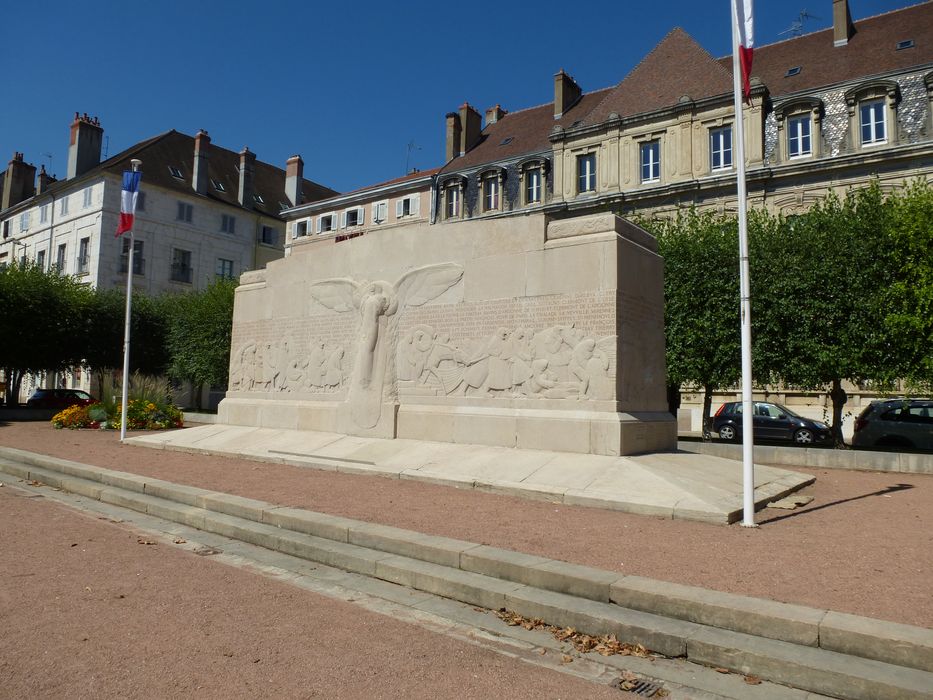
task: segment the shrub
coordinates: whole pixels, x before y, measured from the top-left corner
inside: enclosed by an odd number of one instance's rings
[[[86,406],[75,405],[67,408],[55,415],[51,421],[54,428],[103,428],[120,429],[122,422],[122,406],[118,403],[111,407],[106,404],[97,402]],[[172,404],[165,402],[155,402],[136,399],[128,400],[127,421],[127,428],[131,430],[179,428],[183,426],[182,412]]]

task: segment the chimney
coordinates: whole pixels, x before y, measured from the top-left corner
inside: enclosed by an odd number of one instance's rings
[[[210,146],[211,140],[206,130],[200,129],[195,137],[193,173],[192,178],[192,187],[197,193],[202,195],[207,193],[208,179],[208,170]]]
[[[292,206],[297,206],[302,203],[301,200],[303,173],[303,161],[300,155],[295,155],[286,160],[285,191],[286,197]]]
[[[460,155],[461,125],[459,113],[455,112],[451,112],[446,115],[446,139],[445,158],[447,162]]]
[[[460,140],[460,150],[459,155],[463,155],[479,141],[482,129],[482,118],[477,110],[467,103],[464,103],[459,110],[459,114],[461,127]]]
[[[68,179],[80,176],[100,163],[103,134],[103,130],[98,119],[89,117],[86,113],[80,115],[76,112],[71,128],[67,173]]]
[[[564,113],[578,101],[582,94],[582,90],[572,77],[566,73],[561,69],[554,77],[554,118],[558,119],[562,117]]]
[[[486,110],[485,118],[485,122],[487,126],[498,121],[507,114],[506,110],[502,109],[500,105],[496,104],[495,106]]]
[[[48,187],[53,183],[56,182],[56,178],[47,174],[44,165],[41,165],[37,178],[36,195],[39,195],[47,191]]]
[[[833,0],[833,31],[834,47],[845,46],[856,31],[852,22],[849,7],[848,0]]]
[[[249,209],[253,209],[253,187],[255,164],[256,156],[246,146],[240,153],[238,200],[242,207]]]
[[[36,172],[35,166],[24,162],[23,153],[15,152],[12,159],[9,163],[3,180],[2,199],[0,203],[0,210],[4,210],[21,202],[35,195],[35,189],[34,185]]]

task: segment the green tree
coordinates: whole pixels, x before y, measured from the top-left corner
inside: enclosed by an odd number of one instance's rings
[[[896,374],[907,381],[909,390],[929,392],[933,389],[933,186],[924,180],[917,179],[901,192],[888,198],[886,240],[890,255],[890,284],[882,298],[885,331],[900,361]]]
[[[708,439],[710,432],[710,413],[713,390],[737,383],[741,373],[740,352],[738,257],[737,225],[734,218],[691,209],[680,213],[674,219],[658,219],[640,223],[656,235],[665,265],[665,324],[668,383],[679,386],[684,384],[704,387],[703,434]]]
[[[9,406],[16,406],[24,374],[31,372],[56,371],[80,364],[83,354],[83,310],[92,291],[72,277],[44,271],[32,263],[12,264],[0,270],[0,364],[4,370],[7,386],[5,403]]]
[[[887,284],[886,262],[889,254],[884,245],[886,206],[878,185],[866,188],[849,192],[843,199],[831,194],[805,214],[788,220],[771,218],[758,232],[753,253],[753,308],[756,375],[809,389],[828,389],[832,402],[832,428],[836,444],[842,446],[842,413],[847,397],[842,387],[842,380],[857,381],[891,375],[893,360],[883,332],[878,302]]]
[[[232,280],[218,280],[202,291],[167,298],[167,344],[169,355],[168,373],[175,379],[191,382],[195,389],[197,408],[200,409],[202,385],[220,385],[226,383],[228,376],[234,294],[236,282]]]

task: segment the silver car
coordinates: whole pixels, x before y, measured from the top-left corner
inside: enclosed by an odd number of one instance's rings
[[[852,444],[857,447],[879,447],[933,450],[933,399],[891,399],[872,401],[855,420]]]

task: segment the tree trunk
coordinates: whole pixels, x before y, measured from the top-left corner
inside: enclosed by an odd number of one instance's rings
[[[847,395],[844,389],[842,388],[840,379],[834,379],[830,393],[830,397],[832,401],[832,420],[831,427],[834,443],[837,448],[845,448],[842,427],[842,417],[843,407],[847,400]]]
[[[199,382],[194,385],[195,399],[195,407],[197,412],[202,412],[202,402],[203,386],[203,382]]]
[[[711,385],[704,385],[704,390],[702,420],[702,437],[704,441],[712,441],[712,432],[711,409],[713,389]]]

